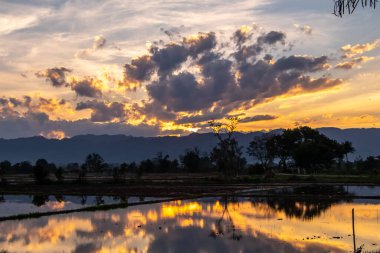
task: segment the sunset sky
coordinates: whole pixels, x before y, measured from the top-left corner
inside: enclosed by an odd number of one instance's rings
[[[122,134],[138,136],[185,135],[194,132],[207,132],[209,120],[218,120],[237,114],[241,120],[239,131],[251,131],[293,127],[299,125],[347,128],[380,126],[380,47],[380,10],[359,9],[352,15],[339,18],[332,15],[333,2],[329,0],[204,0],[183,1],[165,0],[146,1],[123,0],[92,1],[35,0],[0,0],[0,139],[42,135],[49,138],[71,137],[80,134]]]

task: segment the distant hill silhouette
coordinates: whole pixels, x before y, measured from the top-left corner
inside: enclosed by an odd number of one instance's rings
[[[167,154],[172,158],[178,158],[186,149],[197,147],[203,152],[208,152],[214,147],[217,142],[215,136],[211,133],[199,134],[195,133],[187,136],[179,137],[135,137],[123,135],[81,135],[61,140],[49,139],[42,137],[36,137],[12,139],[0,139],[0,161],[6,159],[12,162],[17,162],[26,160],[33,162],[40,158],[44,158],[51,162],[60,163],[79,162],[83,162],[87,154],[95,152],[101,154],[107,162],[115,162],[113,163],[139,161],[148,158],[152,158],[159,152]],[[329,137],[341,141],[347,140],[352,142],[356,150],[355,154],[350,156],[351,161],[358,156],[365,157],[372,155],[380,155],[380,129],[375,128],[367,129],[352,129],[324,128],[319,128],[318,130]],[[261,134],[261,132],[254,132],[250,133],[235,133],[241,146],[247,147],[249,142],[257,135]],[[272,132],[277,132],[282,131],[279,129]]]

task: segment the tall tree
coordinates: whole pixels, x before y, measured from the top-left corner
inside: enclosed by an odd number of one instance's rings
[[[215,162],[218,169],[226,178],[237,175],[239,170],[244,166],[245,160],[242,156],[242,149],[234,135],[239,119],[238,117],[235,116],[227,118],[227,123],[223,123],[214,121],[210,121],[209,124],[218,140],[219,141],[217,145],[213,150],[211,154],[211,159]]]
[[[268,170],[275,156],[275,152],[274,139],[272,135],[266,134],[264,133],[263,135],[257,136],[249,143],[249,147],[247,149],[248,154],[253,157],[257,159],[261,165],[265,170]]]

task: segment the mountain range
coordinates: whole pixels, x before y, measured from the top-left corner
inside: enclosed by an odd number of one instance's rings
[[[202,152],[210,152],[212,148],[216,145],[217,140],[212,133],[194,133],[189,135],[180,137],[169,136],[159,137],[137,137],[122,135],[80,135],[60,140],[54,139],[47,139],[41,136],[12,139],[0,139],[0,160],[8,160],[12,162],[27,161],[33,162],[40,158],[44,158],[53,163],[64,164],[71,162],[83,162],[86,156],[90,153],[98,153],[108,162],[114,163],[138,161],[145,159],[155,157],[159,151],[164,155],[168,154],[172,158],[178,158],[186,149],[190,149],[196,147]],[[318,130],[329,137],[341,142],[347,140],[352,142],[356,150],[355,153],[350,155],[350,161],[360,157],[364,158],[371,155],[377,156],[380,155],[380,128],[353,128],[349,129],[329,128],[319,128]],[[250,141],[256,136],[262,134],[262,132],[239,133],[239,131],[236,135],[240,145],[247,147]],[[271,132],[278,132],[282,129],[278,129]]]

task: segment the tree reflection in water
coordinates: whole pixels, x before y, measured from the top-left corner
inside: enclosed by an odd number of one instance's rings
[[[80,201],[81,205],[85,205],[87,201],[87,196],[83,195],[82,197],[81,195],[81,200]]]
[[[210,236],[214,238],[227,236],[229,235],[228,239],[229,238],[236,241],[240,241],[242,239],[242,235],[238,230],[237,231],[235,226],[231,214],[230,216],[229,207],[229,202],[235,202],[238,200],[233,197],[228,197],[226,196],[222,198],[223,207],[222,216],[215,223],[215,227],[216,228],[211,231]]]
[[[102,205],[104,205],[105,201],[104,202],[103,196],[96,196],[95,198],[95,202],[97,206]]]
[[[342,202],[342,198],[345,198],[344,202],[348,202],[347,196],[348,198],[354,196],[348,192],[343,186],[315,186],[311,187],[299,187],[289,190],[288,188],[276,193],[282,197],[260,198],[252,198],[251,201],[254,207],[258,204],[264,203],[274,210],[284,212],[287,217],[300,219],[306,221],[311,220],[316,217],[318,217],[334,205]]]
[[[56,201],[60,203],[65,201],[65,199],[63,195],[55,195],[55,197]]]
[[[35,206],[39,207],[43,205],[48,201],[49,201],[49,196],[47,195],[34,195],[32,201],[32,202]]]

